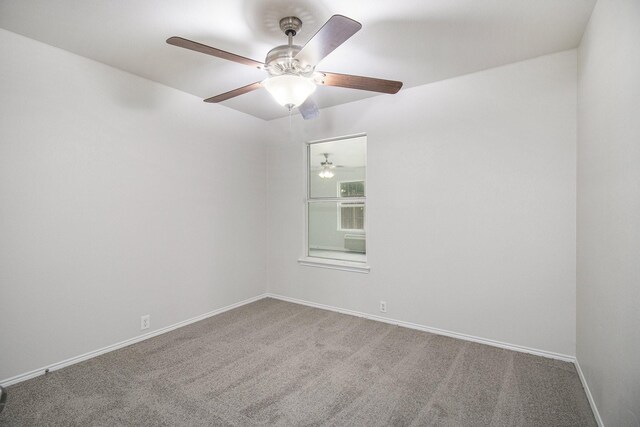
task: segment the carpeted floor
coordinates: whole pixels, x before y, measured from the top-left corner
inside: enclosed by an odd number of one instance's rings
[[[272,299],[265,299],[128,347],[10,387],[6,409],[0,415],[0,424],[21,426],[48,425],[114,426],[119,425],[238,425],[339,425],[362,426],[390,425],[477,426],[596,426],[595,421],[577,374],[572,364],[486,346]]]

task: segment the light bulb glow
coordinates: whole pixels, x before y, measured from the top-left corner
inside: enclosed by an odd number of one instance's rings
[[[332,178],[334,175],[330,168],[325,166],[320,172],[319,175],[319,177],[324,178]]]
[[[291,108],[299,106],[315,91],[316,86],[311,79],[291,74],[284,74],[282,75],[270,77],[263,81],[262,84],[278,103]]]

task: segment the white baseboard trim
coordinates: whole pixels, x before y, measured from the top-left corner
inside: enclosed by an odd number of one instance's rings
[[[571,356],[502,342],[413,323],[331,306],[270,293],[265,293],[212,311],[136,337],[135,337],[43,367],[21,374],[0,381],[1,386],[6,387],[86,360],[145,340],[233,309],[268,297],[280,300],[327,310],[369,319],[408,328],[492,346],[496,347],[549,358],[575,363],[578,372],[599,425],[603,427],[602,423],[583,375],[575,358]]]
[[[37,369],[0,381],[0,386],[6,387],[38,376],[84,361],[92,358],[145,340],[191,324],[236,308],[265,298],[268,294],[263,294],[232,304],[209,312],[142,335],[138,336],[92,351]]]
[[[516,345],[460,333],[408,322],[365,313],[312,302],[270,293],[268,293],[264,296],[276,299],[327,310],[369,319],[408,328],[432,333],[491,346],[544,357],[574,363],[576,357],[568,355]]]
[[[575,366],[579,376],[581,382],[588,400],[597,423],[599,427],[605,427],[602,419],[597,408],[595,401],[591,393],[587,383],[586,379],[580,366],[577,357],[575,361]]]

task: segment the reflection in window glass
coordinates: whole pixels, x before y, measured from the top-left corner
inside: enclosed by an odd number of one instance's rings
[[[340,188],[339,193],[339,197],[362,197],[365,195],[364,190],[364,181],[354,181],[350,182],[340,182],[339,185]]]
[[[365,196],[366,162],[366,136],[360,136],[351,138],[309,144],[308,156],[309,186],[309,198],[333,198],[341,196],[337,183],[342,182],[359,182],[362,184],[352,184],[359,188],[353,191],[360,191],[360,196]]]
[[[366,262],[366,135],[322,142],[310,143],[308,147],[308,196],[307,203],[308,221],[308,256],[348,261]]]
[[[345,230],[364,231],[364,204],[360,203],[339,203],[340,211],[339,209],[340,221],[340,229]]]
[[[309,203],[308,208],[308,229],[309,256],[332,259],[355,261],[366,261],[366,240],[364,230],[364,203],[357,206],[342,206],[342,202],[330,201],[318,201]],[[355,230],[336,226],[336,212],[344,209],[350,213],[341,217],[342,223],[347,226],[356,226]],[[350,216],[351,212],[359,212]]]

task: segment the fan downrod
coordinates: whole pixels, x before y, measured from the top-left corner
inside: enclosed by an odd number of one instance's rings
[[[298,17],[292,16],[282,18],[279,22],[280,29],[288,36],[295,36],[302,26],[302,21]]]

